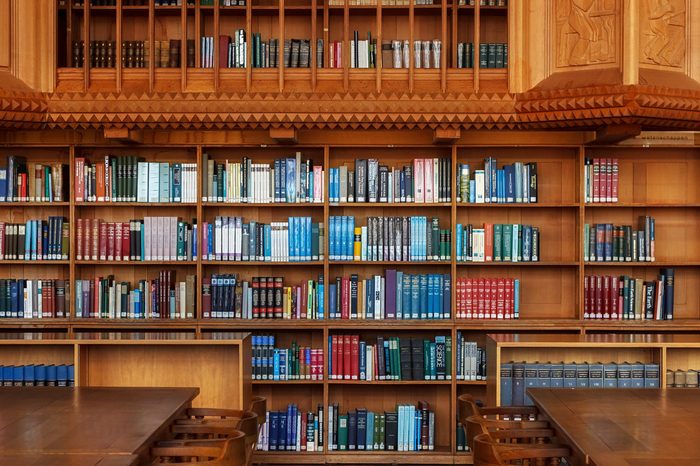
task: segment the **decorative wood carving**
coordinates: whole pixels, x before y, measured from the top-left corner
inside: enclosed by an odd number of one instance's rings
[[[686,48],[686,0],[642,0],[640,11],[640,35],[639,39],[640,53],[640,63],[675,69],[680,69],[684,68]]]
[[[553,42],[556,46],[555,63],[556,68],[566,68],[587,65],[613,64],[617,62],[619,42],[619,34],[621,11],[619,0],[556,0],[554,17],[555,23],[553,30],[556,34]]]

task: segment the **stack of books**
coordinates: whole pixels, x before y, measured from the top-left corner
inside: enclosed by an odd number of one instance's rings
[[[242,280],[235,274],[215,274],[210,277],[204,277],[202,281],[202,318],[225,319],[325,319],[323,276],[320,274],[318,281],[307,280],[297,285],[285,285],[282,277],[253,277],[251,281]]]
[[[501,365],[500,371],[501,397],[501,406],[514,406],[533,405],[532,401],[527,394],[527,388],[541,387],[552,388],[652,388],[656,389],[660,388],[660,373],[659,364],[638,362],[634,363],[575,363],[548,363],[544,364],[521,362],[512,362]]]
[[[64,202],[68,200],[69,179],[68,165],[56,162],[27,163],[26,157],[18,156],[8,156],[4,165],[0,167],[0,202]]]
[[[90,59],[89,63],[91,68],[114,68],[116,56],[115,45],[114,41],[96,41],[89,41],[89,55]]]
[[[457,68],[463,69],[466,68],[474,68],[474,44],[471,42],[459,42],[457,45]]]
[[[450,259],[450,230],[440,228],[439,219],[435,217],[429,220],[423,216],[401,217],[367,217],[367,226],[355,226],[355,216],[330,216],[329,221],[329,260],[346,261],[445,261]]]
[[[587,223],[584,226],[584,260],[592,262],[655,262],[655,218],[648,216],[644,216],[639,219],[639,230],[633,231],[631,225],[595,224],[591,225]]]
[[[252,42],[252,64],[253,68],[277,68],[279,65],[279,39],[273,38],[263,41],[261,33],[253,33]]]
[[[436,336],[433,341],[421,338],[377,337],[375,344],[361,339],[358,335],[330,335],[328,339],[328,354],[331,355],[328,366],[329,379],[334,380],[394,381],[401,380],[452,380],[452,336]]]
[[[148,41],[122,41],[122,68],[143,68],[148,66],[148,60],[149,46]]]
[[[660,270],[657,280],[648,281],[643,279],[626,276],[617,276],[585,275],[584,280],[584,319],[658,320],[672,320],[674,315],[674,278],[675,274],[673,268],[665,268]]]
[[[698,388],[699,371],[694,369],[682,370],[666,370],[666,388]]]
[[[618,202],[619,168],[619,163],[617,158],[586,158],[584,167],[585,187],[585,202],[590,203],[614,203]]]
[[[241,162],[229,162],[219,163],[204,154],[203,169],[203,202],[253,203],[323,203],[325,176],[322,165],[315,164],[311,159],[302,159],[302,152],[297,152],[295,157],[277,159],[272,163],[253,163],[252,159],[244,157]]]
[[[481,380],[486,380],[486,349],[478,347],[476,342],[466,340],[461,331],[457,331],[456,360],[456,380],[476,381]]]
[[[68,317],[68,312],[70,300],[69,281],[64,279],[0,279],[0,318],[25,319],[60,318]]]
[[[257,451],[293,451],[322,452],[324,448],[323,428],[324,416],[323,406],[319,404],[316,411],[300,412],[297,404],[289,404],[286,411],[268,411],[266,415],[266,421],[263,425],[257,443]]]
[[[62,387],[71,387],[75,386],[75,379],[74,364],[48,365],[38,364],[36,365],[14,365],[0,366],[0,385],[4,387],[15,386],[39,386]]]
[[[177,39],[171,39],[169,40],[164,40],[154,41],[154,59],[155,67],[164,68],[176,68],[180,67],[181,53],[181,40]],[[186,39],[188,67],[194,67],[194,39]]]
[[[350,54],[351,58],[350,63],[350,68],[376,68],[377,50],[377,38],[373,39],[370,32],[367,33],[367,39],[359,39],[359,35],[358,31],[353,31],[353,38],[350,42]]]
[[[538,203],[537,162],[516,162],[497,169],[497,162],[495,158],[490,157],[485,159],[484,170],[478,169],[473,171],[473,178],[470,164],[459,163],[457,167],[457,202],[466,203]]]
[[[451,161],[446,158],[433,158],[431,159],[415,159],[412,164],[397,168],[379,164],[378,159],[357,159],[354,163],[354,167],[342,166],[330,169],[329,190],[329,201],[335,203],[356,202],[360,203],[369,202],[387,202],[444,203],[451,202],[452,188]]]
[[[0,222],[0,260],[19,260],[34,261],[57,260],[68,260],[69,254],[69,225],[64,217],[53,216],[45,220],[29,220],[20,224]]]
[[[458,262],[536,262],[540,260],[539,256],[540,246],[539,242],[540,236],[539,228],[528,225],[514,224],[484,224],[480,227],[456,224],[456,253]]]
[[[357,450],[362,451],[366,450],[409,452],[435,450],[435,414],[426,401],[420,401],[416,406],[408,404],[398,404],[395,410],[390,412],[374,412],[361,408],[341,414],[337,403],[328,406],[328,442],[330,450],[349,451]]]
[[[485,69],[502,69],[508,67],[508,43],[481,43],[479,46],[480,68]]]
[[[520,294],[520,280],[509,278],[475,278],[459,277],[456,282],[456,318],[461,319],[519,319]]]
[[[287,221],[265,224],[252,221],[244,223],[242,217],[229,217],[217,216],[213,223],[205,222],[203,233],[203,260],[293,262],[323,260],[324,249],[323,242],[323,223],[313,223],[311,217],[289,217]]]
[[[451,319],[451,279],[449,274],[411,274],[391,269],[386,269],[384,276],[376,275],[364,280],[360,279],[356,273],[346,277],[336,277],[335,283],[329,283],[329,295],[328,312],[331,319],[389,320],[430,319]]]
[[[197,234],[196,224],[191,225],[175,217],[146,217],[141,220],[130,220],[126,222],[106,222],[100,219],[78,218],[76,232],[76,260],[111,261],[191,261],[196,260],[197,254],[196,242]]]
[[[311,54],[310,40],[306,39],[284,39],[283,57],[286,68],[310,68]]]
[[[149,280],[140,280],[133,285],[127,281],[117,281],[114,276],[98,277],[88,280],[76,280],[75,287],[75,318],[121,319],[193,319],[195,315],[196,300],[195,295],[195,275],[187,275],[186,281],[176,282],[176,270],[163,270],[158,273],[158,278]]]
[[[252,335],[252,380],[271,380],[275,381],[292,380],[323,380],[324,364],[323,350],[299,345],[293,340],[290,348],[275,348],[275,335]]]

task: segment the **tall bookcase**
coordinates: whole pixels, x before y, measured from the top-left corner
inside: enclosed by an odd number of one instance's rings
[[[508,8],[505,0],[466,1],[464,6],[457,0],[434,0],[431,5],[415,4],[414,0],[400,6],[383,4],[382,0],[363,1],[293,0],[248,0],[245,6],[224,6],[217,1],[203,6],[199,0],[183,0],[179,6],[157,5],[151,0],[142,5],[130,5],[124,0],[115,0],[114,6],[93,6],[89,0],[76,4],[75,0],[60,0],[58,8],[57,67],[56,91],[61,92],[223,92],[230,93],[253,92],[422,92],[506,92],[508,88],[507,63],[499,68],[487,68],[480,64],[479,45],[491,43],[508,44]],[[280,40],[278,68],[228,68],[225,63],[219,63],[219,41],[214,39],[214,62],[211,68],[200,68],[202,50],[201,37],[232,35],[236,29],[244,29],[247,42],[247,64],[252,63],[252,34],[260,33],[263,39],[276,38]],[[415,65],[412,51],[408,68],[392,68],[381,63],[381,40],[442,41],[439,66],[427,69]],[[87,58],[81,68],[72,59],[74,42],[83,40],[83,57],[89,57],[89,41],[110,41],[115,43],[115,66],[111,68],[92,68]],[[350,68],[349,59],[353,31],[357,31],[362,40],[369,32],[377,41],[377,65],[369,69]],[[309,68],[285,68],[283,61],[283,39],[309,39],[311,46]],[[122,68],[122,41],[148,41],[148,59],[143,68]],[[154,41],[180,40],[181,58],[177,67],[157,67],[154,58]],[[458,43],[473,43],[473,68],[458,68]],[[342,41],[343,53],[342,68],[330,68],[330,44]],[[194,40],[195,67],[188,67],[185,55],[188,40]],[[323,67],[317,66],[317,40],[323,40]]]
[[[430,337],[449,334],[455,343],[458,331],[485,348],[487,332],[583,334],[694,332],[700,330],[700,192],[694,182],[700,169],[700,148],[690,147],[583,146],[572,137],[540,133],[486,133],[445,145],[429,144],[427,134],[418,130],[401,132],[312,132],[302,134],[297,146],[278,145],[257,132],[199,134],[150,131],[140,145],[111,144],[89,135],[83,141],[59,142],[61,135],[28,133],[0,146],[0,157],[23,154],[30,161],[63,161],[73,167],[75,157],[103,157],[107,155],[136,155],[148,161],[197,162],[200,176],[196,204],[119,203],[76,203],[72,184],[69,201],[57,203],[6,203],[0,211],[0,221],[17,221],[61,214],[71,222],[71,253],[68,261],[33,262],[0,261],[0,276],[62,278],[72,281],[111,274],[130,281],[153,276],[161,268],[175,268],[179,274],[198,275],[197,312],[192,320],[123,320],[75,319],[72,302],[66,319],[0,319],[0,328],[6,331],[48,331],[75,334],[104,330],[183,332],[245,331],[275,335],[279,347],[289,346],[292,341],[326,351],[329,334],[356,334],[371,341],[375,336]],[[541,261],[526,263],[464,263],[455,261],[454,250],[450,262],[338,262],[327,259],[310,263],[234,262],[222,261],[162,262],[108,262],[75,260],[75,225],[78,217],[125,221],[151,215],[173,215],[200,225],[218,215],[237,215],[264,222],[286,219],[289,215],[308,216],[327,225],[331,215],[353,215],[362,226],[368,216],[436,215],[455,234],[456,223],[527,223],[541,228]],[[244,156],[265,163],[297,152],[328,169],[359,158],[377,158],[387,165],[401,166],[416,158],[443,157],[451,159],[453,175],[459,162],[482,168],[484,157],[495,156],[500,164],[529,160],[538,164],[539,198],[536,204],[458,204],[453,193],[452,202],[437,204],[367,203],[331,204],[326,197],[323,204],[229,204],[201,202],[203,153],[216,160],[239,160]],[[326,285],[337,276],[357,273],[361,279],[389,268],[415,273],[449,273],[454,280],[461,277],[504,277],[521,279],[520,320],[467,320],[454,318],[456,295],[452,294],[452,318],[447,320],[268,320],[202,319],[200,279],[213,273],[238,273],[243,280],[256,276],[284,276],[286,283],[296,283],[323,275]],[[456,398],[466,392],[485,399],[488,381],[378,381],[328,380],[327,370],[322,381],[254,381],[254,393],[267,397],[269,409],[280,410],[293,401],[302,410],[314,410],[318,404],[339,403],[341,410],[363,407],[379,411],[391,409],[398,402],[428,401],[436,412],[436,451],[404,454],[389,452],[258,453],[259,461],[267,463],[357,463],[359,453],[372,463],[441,464],[470,463],[471,455],[456,451]],[[675,321],[631,321],[587,320],[583,319],[583,277],[587,274],[627,274],[652,280],[661,266],[676,268]],[[597,222],[632,223],[642,214],[656,217],[656,263],[585,263],[582,246],[583,224]],[[584,199],[584,164],[587,157],[613,157],[619,160],[619,202],[615,204],[585,204]],[[499,145],[491,142],[500,135]]]

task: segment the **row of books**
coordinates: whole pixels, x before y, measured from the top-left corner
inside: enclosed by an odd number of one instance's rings
[[[53,365],[35,364],[30,365],[16,365],[0,366],[0,385],[4,387],[15,386],[40,386],[63,387],[71,387],[75,385],[75,376],[74,365],[70,364]]]
[[[295,39],[285,39],[283,45],[283,54],[284,66],[287,68],[309,68],[311,61],[311,45],[309,39]]]
[[[219,66],[222,68],[247,68],[247,50],[248,46],[245,29],[235,29],[233,37],[226,35],[219,35]]]
[[[353,38],[350,42],[350,68],[358,68],[365,69],[377,67],[377,39],[372,39],[370,31],[367,34],[367,39],[359,39],[359,35],[358,31],[353,31]],[[335,46],[331,51],[331,59],[333,63],[339,65],[338,67],[342,67],[342,49],[340,49],[340,54],[334,56],[339,49]]]
[[[290,348],[275,348],[275,335],[252,335],[252,380],[271,380],[275,381],[286,380],[323,380],[324,364],[323,350],[299,345],[293,340]]]
[[[374,6],[378,4],[378,0],[347,0],[349,6]],[[381,0],[381,6],[406,6],[410,4],[410,0]],[[435,0],[414,0],[413,5],[432,5]],[[345,0],[329,0],[329,6],[345,6]]]
[[[216,319],[222,318],[253,319],[325,319],[323,275],[319,275],[318,281],[306,280],[297,285],[285,286],[282,277],[253,277],[251,281],[240,280],[236,274],[215,274],[210,277],[204,277],[202,283],[202,317]]]
[[[122,68],[143,68],[147,67],[149,62],[148,58],[150,51],[150,46],[149,41],[122,41]],[[159,54],[154,55],[159,59]]]
[[[451,336],[436,336],[434,341],[420,338],[378,337],[374,343],[359,339],[359,335],[329,335],[328,340],[328,353],[331,357],[328,366],[328,377],[332,380],[396,381],[401,380],[452,380],[452,347]]]
[[[279,65],[279,41],[277,38],[273,38],[263,41],[261,33],[253,33],[252,40],[252,66],[255,68],[277,68]],[[318,39],[322,42],[322,39]]]
[[[410,274],[388,268],[383,275],[374,275],[367,279],[360,279],[357,274],[343,277],[336,277],[335,283],[329,283],[328,319],[353,319],[366,320],[451,319],[451,278],[449,274]]]
[[[181,40],[177,39],[171,39],[169,40],[158,40],[154,41],[154,66],[157,68],[179,68],[181,65]],[[195,39],[186,39],[186,52],[187,66],[191,68],[195,66]],[[148,61],[148,51],[145,52],[145,61],[147,67]],[[148,43],[146,40],[146,47],[148,47]]]
[[[197,163],[163,162],[146,162],[136,156],[113,156],[109,155],[99,162],[94,162],[82,157],[75,159],[75,202],[110,202],[195,203],[197,195]]]
[[[687,370],[666,370],[666,381],[665,383],[667,388],[698,388],[699,370],[689,369]]]
[[[440,68],[441,60],[441,40],[437,39],[431,40],[414,40],[412,49],[413,51],[413,67],[417,69],[436,69]],[[411,67],[411,49],[409,40],[393,40],[389,41],[382,41],[382,66],[386,68],[403,69]]]
[[[483,170],[477,169],[472,172],[469,164],[460,163],[457,167],[457,183],[458,189],[457,202],[468,203],[538,203],[537,162],[517,162],[498,168],[497,162],[495,158],[490,157],[485,160]]]
[[[480,348],[476,342],[466,340],[461,331],[457,331],[456,352],[456,369],[455,374],[456,380],[464,380],[469,381],[486,380],[487,371],[486,368],[486,352],[484,348]]]
[[[76,280],[75,287],[75,318],[122,319],[189,319],[194,318],[196,305],[195,290],[195,275],[187,275],[186,281],[176,281],[176,270],[161,270],[157,278],[149,280],[140,280],[134,285],[126,281],[118,281],[111,275],[107,277],[98,277],[88,280]]]
[[[481,227],[476,227],[470,224],[468,225],[456,224],[456,253],[458,262],[536,262],[540,260],[540,228],[529,225],[515,224],[485,224]]]
[[[69,281],[64,279],[0,279],[0,318],[7,318],[20,319],[63,318],[68,317],[70,298]]]
[[[461,319],[518,319],[520,308],[520,280],[509,278],[475,278],[461,277],[456,280],[456,318]]]
[[[240,162],[229,162],[219,163],[204,154],[204,183],[202,197],[204,202],[247,203],[322,203],[324,198],[324,189],[325,175],[322,165],[315,165],[311,159],[302,159],[302,152],[297,152],[295,157],[275,159],[273,163],[255,163],[246,156]]]
[[[357,202],[383,203],[390,202],[441,203],[450,202],[452,193],[451,168],[451,161],[446,158],[429,158],[427,159],[414,159],[411,164],[398,168],[381,165],[378,159],[355,159],[354,164],[354,171],[346,165],[330,169],[329,180],[329,202],[334,203]]]
[[[426,401],[419,401],[416,406],[409,404],[397,404],[396,410],[388,412],[374,412],[361,408],[341,414],[337,403],[328,406],[328,442],[329,450],[352,451],[382,450],[404,452],[427,451],[435,449],[435,414]]]
[[[355,216],[330,216],[329,221],[329,260],[345,261],[445,261],[450,259],[450,229],[441,229],[438,218],[434,217],[430,220],[424,216],[398,217],[367,217],[367,226],[355,226]]]
[[[12,223],[0,222],[0,260],[28,260],[36,261],[51,260],[68,260],[69,252],[69,225],[64,217],[51,216],[46,220],[28,220],[24,223]]]
[[[323,223],[313,223],[311,217],[289,217],[288,221],[265,224],[252,221],[244,223],[242,217],[232,217],[216,216],[214,223],[204,222],[202,245],[203,260],[293,262],[323,260],[324,251],[323,240],[324,232]]]
[[[662,268],[656,280],[647,281],[643,279],[626,276],[617,276],[585,275],[584,280],[584,319],[591,319],[656,320],[672,320],[674,316],[674,268]]]
[[[479,60],[480,68],[487,69],[502,69],[508,67],[508,43],[481,43],[479,46]]]
[[[507,363],[501,365],[501,406],[511,406],[534,405],[528,395],[526,389],[535,387],[556,388],[660,388],[659,364],[655,363],[591,363],[523,363]]]
[[[27,163],[26,157],[10,155],[6,158],[5,162],[0,168],[0,202],[66,202],[69,198],[68,193],[69,183],[63,181],[68,179],[68,165],[56,162]]]
[[[143,219],[131,220],[127,222],[106,222],[100,219],[79,218],[77,222],[76,235],[76,260],[157,261],[196,261],[197,253],[196,241],[197,235],[197,224],[189,224],[175,217],[147,217]]]
[[[457,45],[457,68],[463,69],[468,68],[474,68],[474,44],[471,42],[459,42]]]
[[[639,220],[639,230],[633,231],[631,225],[595,224],[585,224],[583,237],[584,249],[584,260],[592,262],[655,262],[655,218],[648,216],[641,216]]]
[[[613,203],[618,202],[619,178],[619,163],[617,158],[585,158],[584,172],[585,202],[590,203]]]
[[[92,68],[114,68],[116,60],[116,41],[94,40],[88,42],[88,52],[89,66]],[[78,67],[84,66],[84,41],[80,40],[77,48],[80,50],[80,54],[76,55],[76,48],[73,49],[73,63]]]
[[[258,451],[293,451],[320,452],[324,450],[323,434],[324,410],[320,403],[315,412],[311,411],[306,412],[300,411],[296,404],[289,404],[286,411],[268,411],[266,415],[266,421],[261,428],[256,447]]]

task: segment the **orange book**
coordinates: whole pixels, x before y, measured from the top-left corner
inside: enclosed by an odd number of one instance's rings
[[[493,228],[493,224],[484,224],[484,235],[485,239],[484,254],[484,260],[488,262],[493,261],[494,250],[493,239],[494,230]]]
[[[98,202],[105,202],[105,165],[101,163],[98,163],[95,165],[96,169],[96,176],[95,174],[96,182],[96,196]]]

